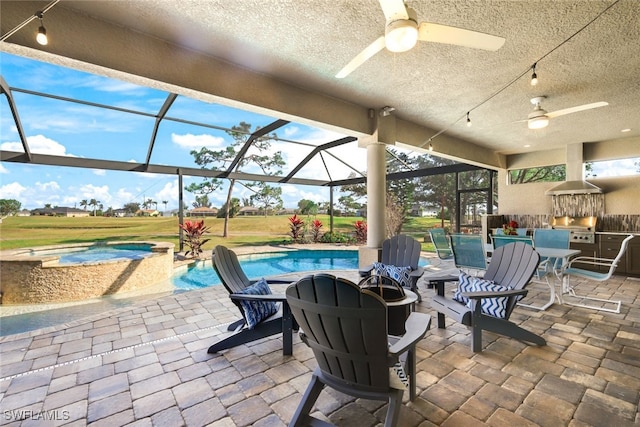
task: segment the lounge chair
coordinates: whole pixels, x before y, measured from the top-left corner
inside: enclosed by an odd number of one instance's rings
[[[424,273],[424,269],[419,265],[421,246],[419,242],[410,236],[401,234],[393,237],[382,242],[382,247],[381,262],[377,263],[371,264],[359,270],[360,277],[366,277],[372,274],[388,276],[399,282],[402,286],[407,287],[418,295],[418,302],[422,299],[417,287],[417,283],[419,279]]]
[[[459,277],[458,290],[452,299],[445,297],[444,284],[448,279],[433,280],[437,288],[437,293],[432,300],[432,308],[438,312],[438,328],[445,328],[445,315],[469,327],[472,335],[471,347],[474,352],[482,351],[482,329],[539,345],[546,345],[546,341],[541,337],[522,328],[508,320],[519,298],[527,294],[526,286],[536,271],[540,257],[533,247],[522,242],[516,242],[496,248],[482,280],[462,272]]]
[[[271,294],[268,284],[290,284],[292,280],[249,280],[243,271],[235,253],[224,246],[217,245],[214,249],[212,255],[212,264],[222,283],[229,293],[231,299],[239,309],[243,318],[229,325],[228,331],[234,333],[209,347],[208,353],[213,353],[273,335],[283,333],[283,355],[292,355],[293,340],[292,339],[293,329],[297,327],[294,322],[284,294]]]
[[[406,333],[401,337],[387,337],[387,306],[380,296],[347,280],[324,273],[305,277],[286,290],[286,296],[294,316],[300,326],[302,339],[313,351],[317,364],[308,387],[291,421],[290,426],[332,425],[308,415],[324,387],[328,386],[343,393],[360,398],[378,400],[387,400],[389,404],[385,423],[386,427],[397,426],[403,395],[406,385],[402,380],[402,371],[407,373],[411,400],[415,399],[415,381],[416,371],[415,344],[424,337],[430,325],[430,316],[423,313],[411,312],[405,324]],[[404,368],[400,362],[404,359]]]
[[[629,241],[633,239],[635,235],[630,235],[623,240],[618,255],[613,259],[581,256],[572,259],[562,271],[563,289],[563,300],[564,304],[614,313],[620,313],[621,305],[621,301],[601,298],[576,294],[574,287],[570,283],[571,276],[602,282],[610,279],[627,248]],[[583,269],[576,267],[575,264],[584,264],[598,267],[607,271],[600,272]],[[572,302],[567,300],[564,296],[577,298],[580,302]],[[581,302],[585,300],[595,301],[597,305],[591,305]],[[613,304],[613,308],[608,308],[606,304]]]

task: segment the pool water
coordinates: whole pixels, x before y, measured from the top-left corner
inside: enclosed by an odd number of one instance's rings
[[[59,264],[63,265],[87,263],[119,259],[128,259],[133,260],[142,259],[151,255],[152,253],[149,245],[116,245],[112,246],[100,246],[85,248],[78,250],[52,251],[39,251],[33,255],[52,255],[59,256]]]
[[[298,272],[326,270],[347,270],[358,269],[358,252],[354,250],[299,250],[295,251],[267,253],[237,256],[242,268],[248,278],[252,279]],[[195,265],[182,272],[176,273],[171,280],[177,290],[192,290],[220,284],[220,279],[214,271],[210,260]],[[427,261],[421,258],[420,265],[428,265]]]

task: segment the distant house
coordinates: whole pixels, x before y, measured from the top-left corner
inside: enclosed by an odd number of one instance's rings
[[[292,215],[296,214],[296,209],[289,208],[285,208],[280,210],[277,212],[277,215]]]
[[[80,209],[68,207],[57,207],[53,208],[43,208],[35,209],[31,211],[31,215],[52,216],[77,217],[87,217],[91,215],[91,212]]]
[[[261,210],[258,208],[251,206],[245,206],[239,209],[238,216],[253,216],[261,214]]]
[[[132,216],[134,215],[124,209],[120,208],[121,209],[114,209],[112,212],[113,216],[116,217],[121,217]]]
[[[415,217],[433,217],[438,215],[439,211],[438,207],[432,206],[422,206],[418,204],[414,204],[410,210],[409,215]]]
[[[187,212],[188,216],[203,217],[217,217],[219,211],[217,208],[203,207],[200,207],[192,209],[191,210]]]
[[[29,210],[25,209],[22,210],[16,213],[16,216],[20,216],[23,217],[27,216],[31,216],[31,212]]]
[[[154,209],[142,209],[136,212],[136,216],[156,217],[160,215],[159,211],[158,211]]]

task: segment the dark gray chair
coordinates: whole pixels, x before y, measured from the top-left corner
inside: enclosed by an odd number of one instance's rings
[[[364,399],[387,400],[389,404],[385,423],[387,427],[397,426],[405,385],[397,375],[398,362],[404,359],[404,370],[408,376],[411,400],[415,399],[415,344],[425,336],[430,324],[430,315],[412,312],[405,323],[406,333],[401,337],[387,337],[387,306],[380,296],[349,281],[325,273],[305,277],[285,290],[287,299],[295,318],[300,326],[302,339],[312,350],[318,365],[313,373],[311,381],[291,421],[290,426],[319,425],[331,425],[309,415],[323,388],[327,386],[346,394]]]
[[[511,290],[504,290],[499,292],[491,291],[463,292],[462,295],[470,300],[468,306],[451,298],[445,297],[444,283],[451,278],[444,278],[433,281],[437,288],[437,293],[432,300],[432,308],[438,312],[438,328],[445,328],[445,314],[458,322],[470,327],[472,338],[471,347],[474,352],[482,351],[482,329],[515,338],[525,342],[540,345],[546,345],[546,341],[541,337],[523,328],[508,320],[519,298],[524,297],[527,293],[525,287],[530,281],[537,269],[540,257],[531,245],[520,242],[515,242],[495,249],[489,264],[482,280],[489,281],[504,287],[511,287]],[[505,309],[503,317],[496,317],[485,313],[482,307],[484,299],[506,297]]]
[[[422,299],[417,287],[417,282],[424,273],[424,269],[419,264],[421,249],[420,243],[415,239],[407,235],[399,234],[382,242],[381,264],[399,267],[410,267],[410,271],[408,275],[408,287],[418,295],[418,302]],[[375,273],[375,266],[371,264],[359,270],[360,276],[365,277]],[[396,277],[391,277],[401,283],[403,282]]]
[[[292,316],[284,294],[254,295],[242,294],[246,289],[257,282],[257,280],[249,280],[242,269],[235,253],[224,246],[218,245],[212,251],[212,264],[223,285],[229,293],[231,299],[241,312],[243,318],[229,325],[228,331],[234,333],[209,347],[208,353],[213,353],[273,335],[283,333],[283,355],[292,355],[293,339],[293,330],[297,329]],[[252,329],[247,328],[247,317],[240,301],[257,301],[261,302],[272,301],[278,302],[280,306],[277,313],[263,320]],[[269,279],[267,284],[291,284],[291,280]]]

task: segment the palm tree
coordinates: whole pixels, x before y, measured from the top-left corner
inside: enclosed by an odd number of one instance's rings
[[[166,213],[168,201],[165,200],[161,202],[164,204],[164,210]]]
[[[84,199],[80,201],[79,204],[82,208],[83,206],[85,211],[87,210],[88,203],[87,199]]]
[[[88,205],[93,207],[93,215],[96,216],[96,211],[97,207],[101,202],[95,199],[91,199],[88,204]]]

